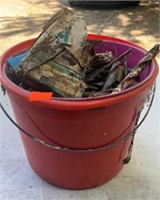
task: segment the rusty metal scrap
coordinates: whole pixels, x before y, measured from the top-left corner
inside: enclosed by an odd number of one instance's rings
[[[121,82],[115,89],[113,92],[114,93],[120,92],[120,91],[124,90],[129,87],[135,83],[135,79],[139,76],[149,63],[150,62],[153,60],[160,51],[160,45],[158,44],[156,44],[151,50],[147,52],[147,53],[139,62],[133,69]]]
[[[26,77],[28,79],[28,83],[34,87],[34,83],[39,84],[39,88],[46,88],[57,93],[63,97],[81,97],[86,87],[84,80],[83,73],[86,67],[89,63],[91,56],[89,52],[89,46],[87,38],[87,30],[85,21],[72,12],[66,8],[64,8],[51,18],[47,24],[43,27],[43,31],[33,45],[26,56],[21,62],[16,70],[17,75],[22,78],[23,81]]]
[[[126,61],[124,66],[120,60],[128,55],[131,51],[131,49],[129,49],[117,57],[113,57],[112,53],[110,52],[102,53],[98,53],[91,59],[90,66],[86,72],[86,76],[85,81],[87,85],[87,87],[84,92],[83,96],[98,96],[108,94],[112,92],[114,88],[115,87],[121,82],[125,75],[126,71]],[[102,84],[97,84],[100,82]]]

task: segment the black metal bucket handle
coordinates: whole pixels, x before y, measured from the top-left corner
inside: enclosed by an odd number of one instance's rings
[[[62,147],[50,144],[41,140],[36,138],[22,128],[12,119],[3,106],[0,101],[0,106],[2,110],[9,120],[24,134],[33,140],[47,147],[57,150],[68,152],[84,153],[87,152],[96,152],[107,149],[116,145],[122,142],[132,136],[133,138],[135,134],[138,128],[139,128],[146,118],[151,108],[155,95],[156,84],[155,83],[151,89],[153,91],[151,95],[149,103],[148,108],[145,114],[141,120],[135,127],[135,128],[124,137],[119,140],[116,141],[110,144],[108,144],[104,146],[96,148],[86,149],[74,149]]]

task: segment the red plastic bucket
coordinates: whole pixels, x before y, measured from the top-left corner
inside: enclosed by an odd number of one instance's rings
[[[53,184],[64,188],[77,189],[91,188],[103,184],[112,178],[120,171],[124,164],[123,160],[128,156],[128,150],[130,146],[132,137],[122,140],[135,126],[137,116],[142,107],[147,94],[154,82],[158,73],[158,66],[155,60],[145,70],[140,77],[141,81],[138,85],[117,94],[92,98],[76,99],[70,99],[54,98],[49,101],[41,101],[34,103],[29,103],[29,92],[19,87],[9,80],[6,74],[7,68],[6,59],[30,47],[34,41],[33,39],[18,44],[10,48],[1,56],[0,65],[0,79],[3,85],[6,89],[10,99],[17,123],[21,127],[26,131],[32,134],[32,136],[47,143],[62,147],[56,149],[50,148],[45,145],[38,143],[25,135],[20,131],[26,153],[31,166],[38,175],[47,181]],[[132,47],[132,53],[128,58],[129,67],[132,68],[145,54],[146,50],[129,42],[115,38],[102,36],[98,36],[98,39],[102,39],[104,42],[97,47],[97,51],[111,50],[114,54],[116,45],[118,55]],[[95,39],[97,35],[89,35],[89,39]],[[116,144],[121,138],[122,142]],[[109,144],[108,148],[102,148]]]

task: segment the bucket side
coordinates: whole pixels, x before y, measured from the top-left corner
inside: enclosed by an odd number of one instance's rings
[[[144,102],[144,98],[148,91],[143,91],[143,93],[137,95],[132,99],[108,106],[100,108],[95,109],[81,110],[59,110],[38,105],[35,105],[23,100],[24,99],[13,93],[8,92],[14,112],[18,125],[35,137],[46,142],[63,147],[77,149],[82,149],[95,148],[99,147],[104,146],[112,142],[120,139],[126,135],[133,130],[137,116],[142,107]]]
[[[35,142],[31,140],[27,137],[22,134],[22,138],[26,153],[30,164],[33,170],[42,178],[48,182],[52,184],[62,188],[73,189],[82,189],[93,188],[103,184],[107,182],[117,175],[120,170],[122,169],[123,165],[123,161],[127,156],[131,138],[128,139],[122,143],[111,148],[97,152],[79,153],[67,152],[63,152],[46,147],[41,144]]]

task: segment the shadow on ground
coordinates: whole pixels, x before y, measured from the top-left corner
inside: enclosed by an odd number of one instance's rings
[[[155,39],[159,37],[159,2],[153,2],[151,3],[141,3],[140,6],[136,7],[118,8],[114,7],[110,8],[105,7],[104,9],[88,9],[83,8],[73,7],[71,9],[77,12],[81,16],[85,18],[88,27],[88,31],[94,33],[98,33],[109,18],[113,14],[115,10],[119,10],[122,12],[117,16],[113,18],[113,19],[103,31],[102,34],[119,37],[126,38],[135,43],[141,43],[141,40],[146,39],[147,35]],[[14,37],[20,34],[23,34],[23,36],[28,37],[34,34],[40,35],[42,25],[55,13],[64,6],[69,6],[68,1],[62,0],[58,1],[58,0],[51,1],[51,0],[47,1],[41,0],[35,0],[33,1],[29,0],[24,1],[32,8],[32,12],[26,15],[21,13],[21,15],[11,16],[2,16],[0,20],[1,28],[1,38],[5,39],[9,37]],[[34,13],[34,9],[39,7],[43,8],[47,12],[39,13]]]

